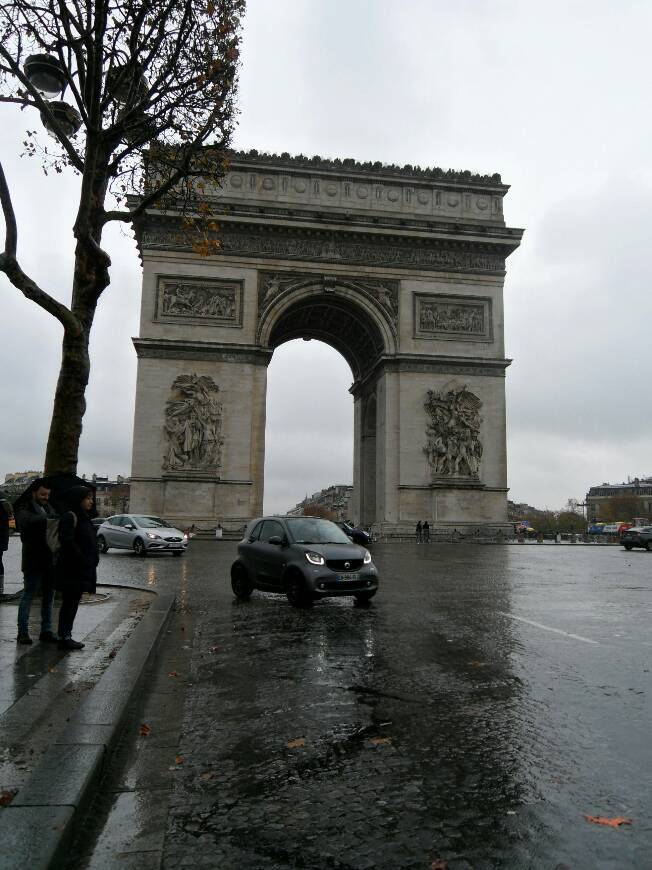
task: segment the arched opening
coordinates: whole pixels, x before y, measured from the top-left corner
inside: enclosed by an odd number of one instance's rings
[[[304,498],[332,484],[351,484],[353,479],[353,400],[349,390],[352,378],[351,369],[341,354],[321,341],[304,341],[294,339],[275,349],[267,374],[267,411],[266,415],[264,513],[284,513]]]
[[[369,383],[359,390],[391,343],[391,327],[359,290],[344,283],[332,285],[310,279],[276,296],[263,314],[259,332],[261,343],[275,351],[268,370],[265,481],[265,510],[284,511],[316,492],[332,485],[353,483],[354,493],[348,514],[350,519],[370,525],[376,520],[376,402],[369,402]],[[348,392],[352,380],[356,406]],[[292,497],[287,485],[291,480],[293,489]]]

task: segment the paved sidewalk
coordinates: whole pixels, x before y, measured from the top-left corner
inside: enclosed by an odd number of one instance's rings
[[[75,624],[75,637],[87,645],[81,652],[61,652],[56,645],[39,643],[40,599],[33,601],[30,623],[31,646],[16,645],[16,626],[19,594],[22,589],[17,561],[19,546],[12,539],[0,610],[0,840],[3,844],[2,870],[55,867],[68,847],[79,819],[78,809],[87,806],[119,735],[127,707],[173,606],[174,594],[141,586],[99,585],[97,595],[83,597]],[[55,627],[59,604],[55,599]]]

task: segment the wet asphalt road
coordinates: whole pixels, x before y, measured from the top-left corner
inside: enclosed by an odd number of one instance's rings
[[[148,826],[148,808],[165,830],[163,867],[260,868],[438,868],[543,868],[652,868],[652,803],[650,734],[652,554],[609,547],[429,545],[375,545],[373,552],[382,577],[382,589],[369,608],[354,607],[351,599],[328,600],[307,611],[293,610],[283,597],[256,593],[248,603],[233,600],[227,573],[236,548],[229,543],[194,542],[184,561],[157,557],[138,561],[128,553],[103,556],[102,570],[115,578],[141,573],[151,585],[177,585],[181,605],[161,650],[161,674],[182,656],[175,684],[178,730],[167,752],[151,756],[162,766],[153,799],[142,802],[140,825]],[[613,828],[588,822],[584,815],[631,818],[632,824]],[[138,791],[139,780],[124,774],[122,791]],[[161,717],[171,697],[160,694]],[[168,767],[172,751],[181,762]]]

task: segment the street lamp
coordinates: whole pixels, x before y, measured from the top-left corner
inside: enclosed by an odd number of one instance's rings
[[[34,87],[47,99],[52,99],[58,95],[64,90],[66,83],[66,75],[61,63],[58,58],[47,54],[35,54],[28,57],[24,64],[24,71],[27,78]]]
[[[81,117],[75,108],[67,103],[53,98],[62,93],[65,88],[67,80],[66,72],[58,58],[47,54],[37,54],[28,56],[23,67],[25,75],[34,88],[40,92],[46,99],[49,110],[67,137],[73,137],[81,127],[82,121]],[[49,116],[45,111],[41,111],[41,120],[48,133],[56,138],[56,132]]]

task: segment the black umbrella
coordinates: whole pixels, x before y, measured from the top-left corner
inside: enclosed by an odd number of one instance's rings
[[[44,476],[33,481],[29,486],[14,502],[14,510],[17,511],[23,503],[31,499],[33,492],[42,485],[50,489],[50,502],[56,511],[60,513],[66,509],[63,502],[66,492],[75,486],[81,485],[87,487],[93,493],[93,507],[88,512],[89,518],[97,517],[97,512],[95,504],[96,488],[93,483],[71,473],[62,472]]]

